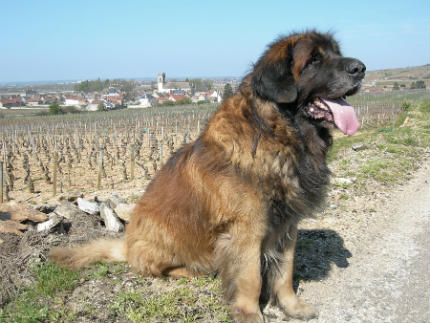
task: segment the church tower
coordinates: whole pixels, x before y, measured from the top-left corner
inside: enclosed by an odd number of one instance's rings
[[[161,92],[163,91],[163,87],[165,83],[165,74],[164,72],[162,73],[158,73],[157,79],[158,87],[158,91]]]

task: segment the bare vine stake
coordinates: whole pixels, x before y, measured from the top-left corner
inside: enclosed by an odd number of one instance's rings
[[[57,178],[58,160],[58,152],[56,151],[54,152],[53,161],[53,194],[54,198],[56,196],[57,188]]]
[[[98,172],[97,185],[97,189],[100,190],[101,188],[101,179],[103,171],[103,151],[101,150],[99,151],[98,168]]]
[[[160,164],[162,167],[163,163],[163,142],[161,139],[159,142],[159,156]]]
[[[130,172],[130,179],[133,180],[134,180],[135,161],[135,149],[134,145],[135,144],[131,145],[131,155]]]

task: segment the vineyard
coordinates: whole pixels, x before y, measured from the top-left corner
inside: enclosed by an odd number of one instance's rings
[[[11,199],[43,202],[56,195],[67,192],[74,191],[85,193],[102,190],[123,190],[133,188],[143,188],[166,161],[172,152],[184,144],[196,139],[205,124],[217,107],[212,105],[202,106],[191,105],[174,108],[168,107],[73,114],[54,117],[28,117],[20,119],[0,119],[0,160],[1,164],[0,181],[0,197],[3,201]],[[391,122],[396,117],[405,101],[412,103],[428,100],[429,92],[425,90],[419,91],[407,91],[373,94],[363,93],[347,100],[356,107],[357,115],[363,126]]]

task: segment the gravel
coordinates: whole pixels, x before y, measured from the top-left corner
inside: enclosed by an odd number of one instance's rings
[[[353,255],[347,259],[348,266],[337,266],[332,262],[330,270],[325,277],[318,279],[302,279],[298,288],[298,293],[303,299],[316,307],[319,312],[319,317],[308,322],[430,322],[430,269],[429,265],[430,245],[430,212],[429,169],[428,159],[410,181],[391,192],[387,198],[378,199],[370,208],[365,198],[358,198],[356,202],[364,211],[349,212],[345,218],[338,214],[336,220],[329,216],[324,220],[309,220],[302,224],[307,230],[320,229],[326,225],[343,239],[345,248]],[[280,322],[281,315],[268,320]],[[287,322],[297,322],[291,319]]]

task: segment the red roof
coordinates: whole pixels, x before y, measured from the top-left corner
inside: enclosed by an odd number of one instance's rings
[[[16,97],[18,98],[12,98],[0,100],[1,103],[4,104],[10,104],[21,103],[22,101],[21,97]]]
[[[170,94],[170,98],[171,97],[176,101],[178,101],[186,97],[184,96],[186,95],[176,95]]]
[[[66,99],[73,100],[80,100],[83,98],[76,96],[66,96]]]

